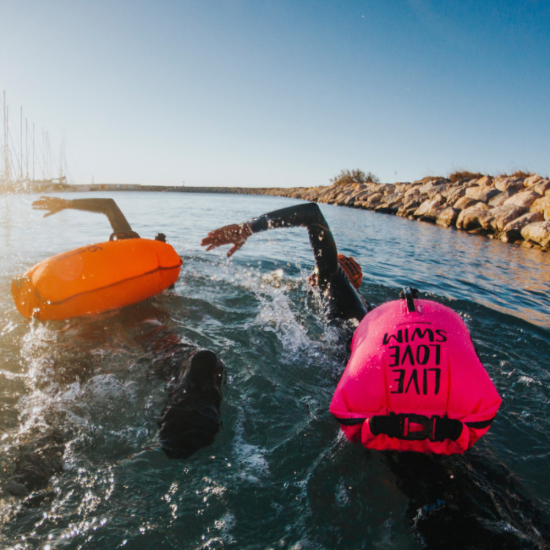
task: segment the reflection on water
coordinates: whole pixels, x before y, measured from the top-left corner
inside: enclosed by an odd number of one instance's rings
[[[9,292],[12,275],[55,253],[109,237],[109,223],[100,216],[70,210],[45,219],[30,209],[31,196],[1,197],[0,330],[0,442],[2,446],[0,480],[0,546],[10,548],[376,548],[436,548],[451,535],[441,525],[459,525],[462,532],[480,533],[477,547],[486,548],[483,536],[494,535],[503,548],[542,548],[548,536],[550,504],[550,422],[548,415],[550,384],[546,358],[550,354],[548,254],[416,222],[356,210],[322,206],[342,253],[354,255],[366,271],[361,293],[373,304],[396,298],[401,286],[412,285],[458,311],[468,324],[480,354],[503,399],[503,407],[489,434],[464,456],[417,464],[398,455],[369,452],[345,442],[327,408],[344,363],[345,348],[336,329],[323,322],[315,296],[307,293],[307,278],[313,261],[304,229],[274,231],[256,236],[229,262],[221,252],[204,253],[198,242],[211,229],[293,203],[281,198],[121,193],[114,196],[135,230],[147,238],[162,230],[185,261],[176,288],[141,305],[87,319],[43,323],[26,321],[16,311]],[[157,444],[157,420],[166,400],[164,383],[153,374],[153,361],[140,335],[145,324],[218,352],[230,374],[222,407],[224,426],[214,444],[185,461],[168,461]],[[21,483],[23,472],[34,485]]]

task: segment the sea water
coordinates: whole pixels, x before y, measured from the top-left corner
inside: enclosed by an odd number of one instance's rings
[[[275,230],[254,236],[229,261],[221,249],[206,253],[199,242],[212,229],[300,202],[274,197],[212,194],[123,192],[101,194],[115,199],[136,232],[148,239],[163,231],[184,262],[176,287],[140,305],[92,317],[58,322],[28,321],[18,314],[10,295],[11,278],[53,254],[109,238],[111,229],[104,215],[67,210],[47,218],[30,207],[35,195],[0,196],[0,462],[0,483],[4,485],[23,444],[55,429],[63,439],[62,469],[36,499],[0,492],[0,547],[23,549],[86,548],[95,549],[224,548],[247,549],[422,548],[431,542],[417,519],[446,507],[456,517],[480,517],[480,529],[500,535],[513,534],[520,548],[543,548],[550,509],[550,434],[548,358],[550,354],[550,255],[427,224],[348,208],[321,205],[341,253],[354,256],[365,271],[360,294],[374,305],[397,298],[402,286],[416,286],[424,296],[454,308],[466,322],[482,360],[504,401],[489,433],[463,456],[449,458],[414,473],[419,490],[406,481],[406,468],[394,455],[367,451],[346,441],[327,409],[344,364],[346,352],[341,330],[325,321],[316,295],[308,290],[307,279],[314,263],[305,228]],[[214,443],[186,460],[168,460],[159,447],[157,421],[166,401],[165,384],[153,374],[152,360],[136,337],[141,322],[158,323],[182,338],[219,353],[229,373],[222,403],[223,426]],[[450,480],[434,481],[434,467]],[[72,194],[65,198],[81,198],[94,195]]]

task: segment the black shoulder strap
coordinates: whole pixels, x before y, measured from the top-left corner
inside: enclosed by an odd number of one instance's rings
[[[415,312],[416,310],[414,299],[419,297],[419,290],[409,287],[405,287],[400,294],[401,299],[406,299],[407,303],[407,308],[409,312]]]

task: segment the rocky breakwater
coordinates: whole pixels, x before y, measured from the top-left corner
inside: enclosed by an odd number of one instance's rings
[[[389,184],[371,183],[357,183],[324,187],[283,189],[265,189],[263,193],[296,198],[317,202],[365,209],[433,223],[443,226],[480,234],[507,242],[515,242],[531,247],[538,247],[550,251],[550,180],[536,175],[526,177],[502,176],[497,177],[485,176],[474,179],[464,179],[453,182],[448,179],[427,177],[420,181]]]

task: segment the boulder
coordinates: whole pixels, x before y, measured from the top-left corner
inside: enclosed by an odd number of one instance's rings
[[[543,214],[545,220],[550,220],[550,196],[544,196],[539,198],[533,202],[530,208],[531,212],[539,212]]]
[[[420,201],[415,198],[411,198],[413,199],[404,200],[403,204],[399,208],[397,212],[397,216],[407,217],[411,216],[416,210],[420,206]]]
[[[465,195],[466,190],[464,187],[454,184],[449,184],[446,189],[441,192],[441,195],[446,199],[447,203],[451,203],[455,202],[460,198]]]
[[[492,198],[498,195],[502,192],[494,188],[488,187],[471,187],[467,188],[465,193],[467,197],[486,203]]]
[[[411,198],[416,196],[420,196],[419,186],[416,186],[412,188],[407,190],[404,194],[404,197],[407,198]]]
[[[436,195],[440,195],[446,191],[450,186],[451,184],[447,183],[443,183],[435,186],[427,192],[428,198],[432,199],[436,197]]]
[[[363,202],[367,203],[371,207],[378,203],[383,199],[384,195],[381,193],[373,193],[365,199],[363,199]]]
[[[524,180],[524,186],[528,188],[538,183],[539,183],[539,181],[543,179],[541,176],[535,174],[529,177]]]
[[[537,184],[533,185],[530,189],[542,195],[546,194],[550,189],[550,181],[546,179],[541,179]]]
[[[439,214],[436,218],[436,224],[440,225],[444,227],[450,227],[455,225],[457,219],[460,211],[452,207],[443,205],[441,210]]]
[[[524,226],[521,231],[521,235],[525,240],[529,240],[534,242],[538,244],[543,247],[547,247],[550,243],[550,221],[541,221],[539,222],[535,222]]]
[[[514,195],[518,193],[518,189],[510,188],[499,194],[495,196],[488,201],[489,206],[494,207],[502,206],[507,199]]]
[[[423,202],[413,214],[414,217],[426,219],[431,219],[435,220],[441,209],[441,205],[444,203],[444,199],[439,195],[430,200],[430,199]]]
[[[488,232],[491,228],[491,224],[493,217],[488,208],[484,203],[479,203],[460,212],[456,222],[456,226],[457,228],[469,231],[477,229],[482,229]]]
[[[474,199],[464,196],[463,197],[457,200],[454,204],[450,203],[455,209],[460,210],[464,210],[471,207],[479,202]]]
[[[510,177],[504,176],[506,177],[497,177],[494,181],[494,187],[500,191],[503,192],[510,188],[518,190],[524,188],[523,180],[514,177]]]
[[[503,205],[509,205],[511,204],[524,207],[529,208],[538,197],[539,199],[541,195],[531,190],[527,190],[515,194],[504,202]]]
[[[543,215],[539,212],[529,212],[507,224],[503,229],[500,237],[503,242],[512,242],[522,238],[521,231],[526,225],[537,222],[543,221]]]
[[[491,209],[490,212],[494,218],[491,222],[491,227],[494,231],[498,232],[502,231],[507,224],[527,213],[527,209],[526,208],[514,205],[504,205]]]
[[[493,180],[492,176],[486,175],[477,180],[477,184],[481,187],[488,187],[492,186]]]

